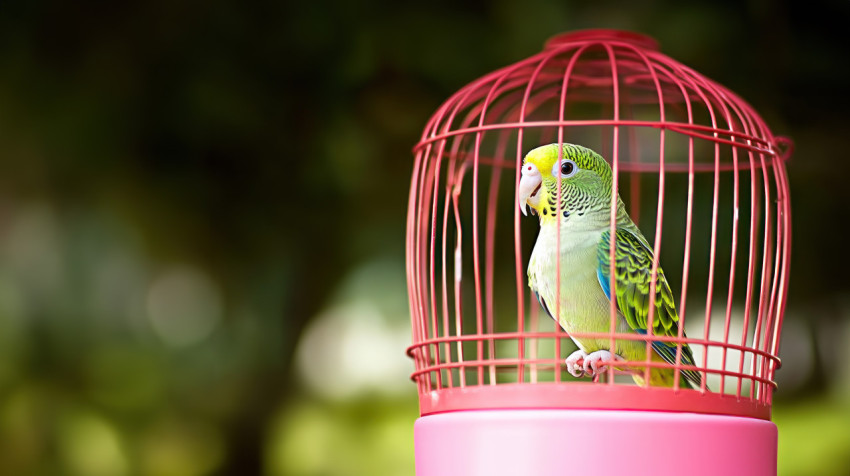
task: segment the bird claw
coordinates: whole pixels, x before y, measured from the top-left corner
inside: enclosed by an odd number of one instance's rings
[[[583,377],[585,373],[584,366],[584,359],[589,355],[580,349],[572,353],[565,361],[567,371],[574,377],[578,378]]]
[[[613,362],[622,361],[622,358],[606,350],[599,350],[586,355],[586,356],[583,360],[582,367],[583,373],[590,377],[594,377],[604,372],[606,367]]]

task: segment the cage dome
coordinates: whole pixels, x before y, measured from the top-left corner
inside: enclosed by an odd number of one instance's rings
[[[460,410],[507,408],[540,408],[658,410],[769,418],[781,327],[786,302],[790,244],[790,209],[785,165],[792,142],[774,135],[753,108],[728,89],[659,52],[655,41],[639,34],[593,29],[550,38],[540,53],[471,82],[446,101],[430,119],[415,150],[407,223],[407,274],[413,337],[408,353],[413,358],[421,415]],[[563,360],[575,347],[569,336],[543,311],[529,288],[526,269],[539,227],[536,219],[523,218],[516,203],[522,157],[536,146],[552,143],[575,143],[595,150],[609,162],[613,172],[613,190],[623,198],[630,216],[646,237],[654,252],[653,274],[661,263],[674,295],[682,332],[668,341],[690,345],[703,385],[692,391],[678,381],[672,388],[638,386],[619,371],[591,382],[568,375]],[[625,337],[647,341],[659,337],[650,335]],[[612,327],[607,337],[620,339]]]

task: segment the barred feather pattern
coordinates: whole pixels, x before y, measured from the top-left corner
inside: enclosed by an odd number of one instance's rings
[[[617,228],[615,253],[616,299],[618,310],[632,329],[639,333],[646,334],[648,329],[652,270],[654,257],[652,251],[638,229],[632,223],[631,227]],[[679,329],[679,317],[677,313],[673,296],[663,271],[659,266],[656,274],[654,308],[651,335],[678,337]],[[610,230],[606,230],[602,234],[597,251],[597,258],[599,263],[598,276],[604,291],[611,298],[609,279],[610,261]],[[675,364],[678,344],[674,342],[653,341],[652,346],[662,359],[671,364]],[[687,343],[682,343],[681,348],[680,364],[690,366],[695,366],[692,350]],[[699,388],[701,384],[701,373],[688,369],[682,369],[681,373],[690,385]]]

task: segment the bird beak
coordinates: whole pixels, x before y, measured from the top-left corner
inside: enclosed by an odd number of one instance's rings
[[[518,193],[518,204],[523,215],[527,215],[526,210],[526,204],[530,205],[532,209],[532,214],[537,209],[540,201],[540,194],[542,179],[540,172],[534,164],[530,163],[523,164],[521,172],[522,176],[519,184]]]

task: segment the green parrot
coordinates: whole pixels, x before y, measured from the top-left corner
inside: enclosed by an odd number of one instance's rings
[[[610,364],[621,370],[630,371],[636,383],[644,386],[644,367],[618,368],[615,361],[646,361],[646,344],[644,340],[615,340],[615,349],[610,349],[610,338],[575,338],[572,333],[610,333],[610,271],[612,170],[600,155],[585,147],[564,143],[559,161],[558,144],[543,145],[529,152],[523,162],[518,192],[519,205],[524,215],[527,205],[539,216],[540,230],[528,266],[529,286],[542,306],[572,338],[579,348],[566,359],[567,371],[575,377],[599,375]],[[647,334],[651,272],[654,258],[652,248],[628,215],[619,195],[617,201],[615,249],[616,301],[618,311],[615,332]],[[662,269],[657,267],[652,335],[677,337],[679,319],[671,291]],[[677,343],[652,341],[652,361],[675,364]],[[651,367],[649,385],[670,387],[674,385],[674,369]],[[680,387],[701,388],[701,374],[693,370],[681,370]],[[695,366],[690,346],[682,343],[680,359],[682,365]],[[560,259],[560,296],[556,291],[557,259]],[[557,249],[558,228],[560,226],[560,253]],[[560,187],[560,209],[556,187]],[[558,313],[553,312],[557,301]]]

